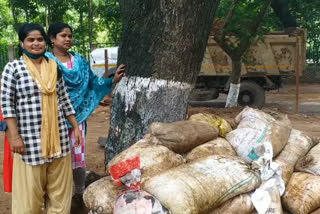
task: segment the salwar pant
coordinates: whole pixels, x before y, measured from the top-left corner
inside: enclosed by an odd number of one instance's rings
[[[44,195],[47,194],[48,200],[46,211],[47,214],[69,214],[70,212],[72,193],[72,178],[71,155],[53,160],[52,162],[34,166],[29,165],[24,162],[19,154],[14,154],[13,173],[12,205],[12,214],[39,214],[43,213],[44,207]]]

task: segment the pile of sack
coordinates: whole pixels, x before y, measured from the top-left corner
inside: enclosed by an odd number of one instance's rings
[[[234,119],[238,127],[233,129],[227,121],[217,115],[200,113],[191,116],[188,120],[171,123],[153,123],[149,128],[147,135],[141,140],[112,159],[108,165],[109,172],[115,165],[119,165],[133,157],[139,157],[140,163],[141,179],[139,176],[139,188],[132,198],[124,185],[120,186],[115,185],[115,178],[111,176],[105,177],[91,184],[84,193],[84,201],[92,214],[109,214],[116,213],[121,203],[121,213],[147,213],[137,211],[147,199],[157,206],[157,213],[186,214],[239,214],[264,213],[320,214],[320,145],[302,132],[292,128],[291,123],[287,116],[277,113],[271,115],[258,110],[247,107]],[[134,177],[132,172],[121,179],[123,184]],[[134,206],[118,202],[122,200],[128,202],[136,201]],[[135,212],[129,211],[136,208]],[[150,210],[154,209],[151,205]]]

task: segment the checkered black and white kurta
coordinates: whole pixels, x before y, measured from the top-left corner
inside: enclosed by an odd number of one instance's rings
[[[26,149],[26,153],[20,156],[24,162],[30,165],[38,165],[53,161],[53,159],[63,157],[70,153],[69,139],[67,126],[65,121],[65,117],[75,113],[62,78],[57,82],[58,106],[58,116],[61,150],[61,154],[55,157],[48,159],[42,158],[41,143],[41,123],[42,119],[41,102],[41,92],[28,71],[25,63],[23,59],[19,59],[7,64],[2,74],[1,83],[1,106],[4,119],[5,118],[14,117],[17,119],[19,132],[24,142]]]

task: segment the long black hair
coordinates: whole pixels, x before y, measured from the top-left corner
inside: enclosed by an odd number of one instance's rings
[[[47,39],[48,38],[47,42],[50,47],[52,48],[52,43],[50,39],[52,37],[56,38],[57,34],[61,32],[66,28],[69,28],[72,34],[73,32],[71,26],[65,23],[57,22],[56,23],[50,24],[47,34],[48,34],[48,35]]]
[[[45,32],[43,27],[39,24],[35,23],[27,23],[23,25],[19,28],[18,34],[19,42],[23,42],[28,35],[31,31],[35,31],[35,30],[39,31],[42,36],[46,42],[47,40],[47,36]],[[19,45],[19,54],[21,57],[23,50],[20,44]]]

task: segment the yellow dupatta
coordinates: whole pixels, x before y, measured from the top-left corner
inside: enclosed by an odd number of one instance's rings
[[[50,158],[61,154],[60,138],[58,120],[58,101],[56,89],[57,77],[57,65],[55,61],[50,59],[48,61],[44,58],[42,58],[40,66],[40,71],[36,68],[34,64],[30,58],[23,53],[23,58],[27,66],[29,72],[36,83],[41,93],[42,120],[41,127],[41,142],[42,156],[45,158]]]

